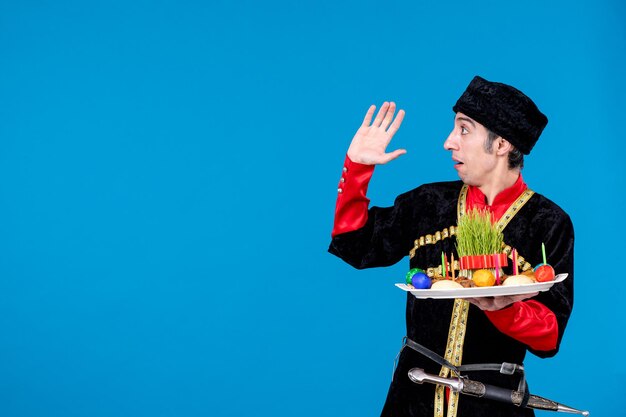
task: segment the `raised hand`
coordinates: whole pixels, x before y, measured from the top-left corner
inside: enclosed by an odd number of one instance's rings
[[[386,149],[392,138],[399,128],[401,124],[405,114],[404,110],[400,110],[394,120],[394,115],[397,105],[393,102],[384,102],[372,123],[372,119],[376,106],[372,105],[368,110],[362,124],[353,138],[347,153],[349,158],[355,162],[369,165],[384,164],[407,152],[403,149],[398,149],[388,153],[387,154]]]

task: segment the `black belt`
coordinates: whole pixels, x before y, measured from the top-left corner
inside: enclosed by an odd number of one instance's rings
[[[496,371],[506,375],[512,375],[516,373],[521,373],[518,391],[523,394],[523,400],[519,407],[525,407],[529,398],[529,392],[525,377],[524,366],[505,362],[500,364],[494,363],[470,364],[456,366],[452,364],[443,357],[407,337],[404,337],[402,347],[394,362],[394,374],[396,369],[399,356],[406,346],[425,356],[438,364],[447,368],[454,372],[458,377],[463,378],[462,371]]]

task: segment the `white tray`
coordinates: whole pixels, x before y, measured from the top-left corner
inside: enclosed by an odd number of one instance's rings
[[[482,297],[516,295],[547,291],[556,283],[561,282],[567,278],[568,273],[558,274],[553,281],[545,282],[540,282],[532,284],[504,286],[478,287],[455,289],[450,290],[440,289],[419,289],[411,288],[404,284],[398,283],[394,285],[405,291],[410,292],[418,299],[427,299],[425,298],[440,299],[475,298]]]

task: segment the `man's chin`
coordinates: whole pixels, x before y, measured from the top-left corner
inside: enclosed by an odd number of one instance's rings
[[[459,178],[463,183],[467,185],[472,185],[468,183],[468,178],[464,175],[461,172],[457,171],[457,174]]]
[[[478,186],[478,184],[470,178],[469,178],[466,176],[459,174],[459,178],[465,185],[472,186]]]

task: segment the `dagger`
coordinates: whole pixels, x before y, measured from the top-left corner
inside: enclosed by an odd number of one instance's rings
[[[426,373],[423,369],[417,368],[413,368],[408,372],[409,379],[417,384],[428,383],[436,384],[448,387],[454,392],[494,400],[520,406],[524,396],[522,392],[499,387],[470,380],[466,378],[447,378]],[[526,407],[536,409],[577,414],[588,416],[589,412],[575,409],[545,398],[530,394]]]

